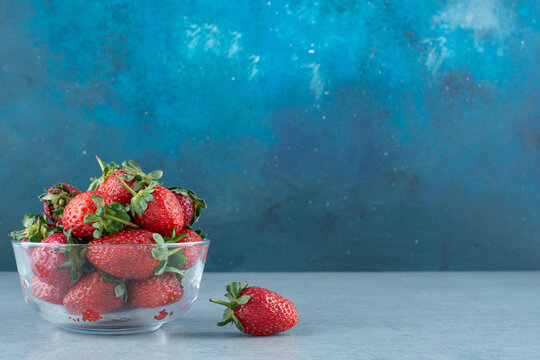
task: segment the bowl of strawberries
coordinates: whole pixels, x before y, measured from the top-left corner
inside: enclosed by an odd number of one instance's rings
[[[187,311],[197,298],[209,244],[202,231],[192,229],[206,205],[192,190],[176,187],[164,188],[159,181],[163,174],[160,170],[144,173],[135,161],[124,162],[120,165],[104,163],[98,158],[103,175],[93,179],[87,191],[83,192],[65,182],[46,189],[40,197],[45,211],[40,215],[25,215],[22,222],[24,229],[10,233],[24,298],[29,305],[44,319],[71,331],[87,333],[120,334],[137,333],[157,330],[162,324],[175,319]]]

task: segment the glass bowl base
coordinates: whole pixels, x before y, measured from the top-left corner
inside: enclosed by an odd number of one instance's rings
[[[77,333],[88,334],[116,335],[144,333],[155,331],[159,329],[163,324],[153,324],[151,325],[127,326],[110,327],[96,326],[86,326],[82,327],[70,326],[62,326],[62,328],[68,331]]]

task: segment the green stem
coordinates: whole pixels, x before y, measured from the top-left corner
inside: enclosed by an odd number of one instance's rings
[[[182,249],[180,248],[176,248],[178,249],[170,250],[168,253],[169,257],[170,256],[176,253]]]
[[[224,301],[219,300],[215,299],[211,299],[213,298],[209,299],[209,301],[215,303],[223,305],[227,307],[230,307],[231,304]]]
[[[115,216],[109,215],[107,215],[103,217],[105,217],[109,218],[126,225],[134,227],[138,227],[139,226],[135,224],[125,220],[119,218]]]
[[[124,187],[134,196],[138,195],[137,194],[124,180],[120,178],[115,174],[113,174],[114,177],[121,182]]]
[[[96,155],[96,158],[102,171],[103,174],[104,171],[104,166],[102,161],[99,157],[99,156]]]
[[[43,229],[41,227],[41,221],[42,223],[41,217],[38,217],[36,232],[36,233],[39,232],[43,235]]]

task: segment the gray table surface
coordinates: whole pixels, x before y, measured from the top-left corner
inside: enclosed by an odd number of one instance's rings
[[[165,325],[158,331],[146,334],[109,336],[69,333],[42,320],[23,301],[16,273],[0,273],[0,359],[211,359],[356,359],[540,359],[540,272],[442,273],[204,273],[199,299],[184,317]],[[243,334],[231,327],[219,328],[214,323],[221,317],[222,308],[207,301],[209,297],[221,296],[224,292],[223,285],[234,280],[249,280],[250,284],[268,287],[292,300],[299,310],[299,324],[286,333],[267,337],[254,337]]]

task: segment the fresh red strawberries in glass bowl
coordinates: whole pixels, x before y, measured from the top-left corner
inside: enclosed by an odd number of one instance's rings
[[[98,158],[103,175],[94,179],[85,193],[64,182],[47,189],[39,198],[44,202],[44,213],[40,215],[24,215],[23,222],[24,229],[10,233],[24,297],[27,303],[46,320],[75,332],[120,334],[144,332],[158,329],[162,324],[174,319],[189,309],[197,297],[209,243],[201,231],[191,229],[206,205],[192,190],[176,187],[164,188],[159,181],[163,174],[160,170],[144,173],[135,161],[123,162],[121,166],[104,163]]]

